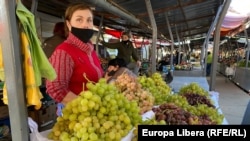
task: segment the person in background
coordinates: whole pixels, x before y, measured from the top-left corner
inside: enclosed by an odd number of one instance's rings
[[[108,83],[111,83],[117,79],[117,77],[124,73],[128,73],[130,75],[134,77],[137,77],[133,72],[128,69],[126,64],[124,60],[120,58],[116,58],[111,60],[108,62],[108,67],[104,77],[105,77]]]
[[[164,58],[160,61],[159,60],[158,67],[158,71],[162,72],[163,70],[163,66],[165,66],[170,65],[169,58],[165,56],[166,57],[162,57]]]
[[[55,24],[53,32],[53,36],[50,37],[44,40],[43,45],[43,49],[47,57],[49,58],[57,46],[63,42],[66,38],[65,37],[65,32],[64,28],[65,28],[64,22],[59,22]]]
[[[46,81],[47,92],[55,101],[64,105],[76,98],[77,98],[81,91],[87,90],[86,85],[88,81],[98,82],[99,79],[102,78],[104,73],[101,67],[100,61],[96,52],[93,45],[90,40],[94,32],[93,27],[93,13],[91,9],[88,5],[81,3],[74,3],[67,8],[65,14],[65,23],[68,28],[65,28],[65,32],[67,36],[67,39],[57,47],[49,59],[51,63],[56,71],[58,77],[53,81]]]
[[[212,58],[213,58],[211,53],[212,52],[208,51],[207,56],[206,70],[206,76],[210,76],[211,68],[212,62]]]
[[[122,37],[121,36],[122,40],[120,42],[116,43],[107,43],[103,41],[101,42],[105,48],[106,47],[113,49],[117,49],[118,51],[118,53],[117,58],[121,58],[125,61],[127,68],[131,70],[138,76],[138,73],[141,65],[141,61],[140,61],[135,48],[134,47],[131,41],[129,41],[130,36],[128,32],[123,32]],[[134,62],[132,60],[133,58]]]

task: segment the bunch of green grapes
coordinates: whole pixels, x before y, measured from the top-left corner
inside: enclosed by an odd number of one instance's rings
[[[68,141],[78,141],[82,140],[101,141],[119,141],[125,136],[126,136],[133,127],[142,121],[142,117],[139,113],[139,108],[136,102],[131,102],[122,94],[119,91],[113,84],[107,84],[105,79],[100,79],[98,83],[94,84],[90,82],[87,85],[88,90],[80,93],[79,97],[66,104],[62,112],[62,116],[57,118],[57,122],[56,122],[48,136],[48,138],[53,140]]]
[[[165,120],[156,121],[158,120],[156,120],[154,116],[152,119],[148,119],[144,120],[140,123],[138,123],[137,127],[136,125],[133,131],[133,136],[132,141],[138,141],[138,125],[166,125],[166,124]]]
[[[190,83],[187,85],[182,86],[179,90],[178,94],[182,94],[191,93],[207,96],[209,96],[209,92],[202,88],[198,83],[194,82]]]
[[[193,106],[189,106],[188,105],[187,110],[197,116],[201,117],[208,116],[211,121],[212,121],[216,124],[218,125],[222,124],[224,117],[224,115],[218,111],[218,109],[211,107],[207,106],[209,105],[203,104],[198,104],[200,105]]]
[[[117,78],[114,83],[116,87],[120,90],[129,101],[136,101],[138,105],[140,108],[140,114],[142,114],[146,112],[151,110],[154,104],[154,98],[150,92],[144,89],[143,90],[141,85],[136,78],[126,73],[124,73],[117,77]]]
[[[167,96],[165,104],[166,103],[174,103],[176,105],[184,108],[184,110],[188,110],[185,108],[189,106],[189,104],[185,97],[180,96],[182,95],[176,94],[171,95]]]
[[[150,77],[143,76],[139,76],[138,79],[143,88],[150,91],[150,93],[154,96],[155,100],[154,106],[155,105],[159,105],[165,102],[167,96],[171,94],[172,93],[172,89],[166,84],[162,77],[160,73],[156,72],[157,73],[153,73]]]

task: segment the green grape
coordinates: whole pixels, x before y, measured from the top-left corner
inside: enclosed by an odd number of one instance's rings
[[[81,106],[87,106],[88,104],[88,100],[86,99],[81,99]]]
[[[94,94],[90,91],[84,91],[83,97],[87,99],[91,99],[93,95]]]
[[[70,115],[69,116],[69,120],[71,121],[75,121],[77,118],[77,114],[72,114]]]
[[[76,137],[72,137],[71,136],[70,141],[78,141],[78,138]]]
[[[87,133],[83,133],[82,136],[79,137],[83,140],[88,140],[89,136],[90,135],[86,132]]]
[[[66,105],[62,111],[63,116],[57,118],[57,121],[49,134],[51,136],[48,138],[55,140],[67,141],[68,140],[89,140],[93,141],[102,140],[106,141],[117,140],[121,140],[121,138],[127,135],[134,125],[142,120],[141,116],[139,113],[140,109],[136,102],[131,102],[112,84],[108,84],[103,80],[95,84],[90,83],[89,82],[87,86],[89,90],[81,92],[80,96]],[[101,94],[97,91],[100,87],[104,90]],[[65,132],[71,136],[65,137],[67,136],[61,133]]]
[[[95,102],[91,101],[88,102],[88,107],[89,109],[93,109],[95,106]]]

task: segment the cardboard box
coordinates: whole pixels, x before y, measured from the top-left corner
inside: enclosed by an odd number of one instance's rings
[[[9,117],[9,115],[8,106],[0,106],[0,119],[4,118]]]

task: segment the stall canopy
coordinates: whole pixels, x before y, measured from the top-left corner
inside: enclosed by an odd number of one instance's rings
[[[250,1],[248,0],[232,0],[232,1],[229,8],[227,13],[222,23],[221,28],[221,36],[233,36],[247,28],[248,28],[250,19]]]

